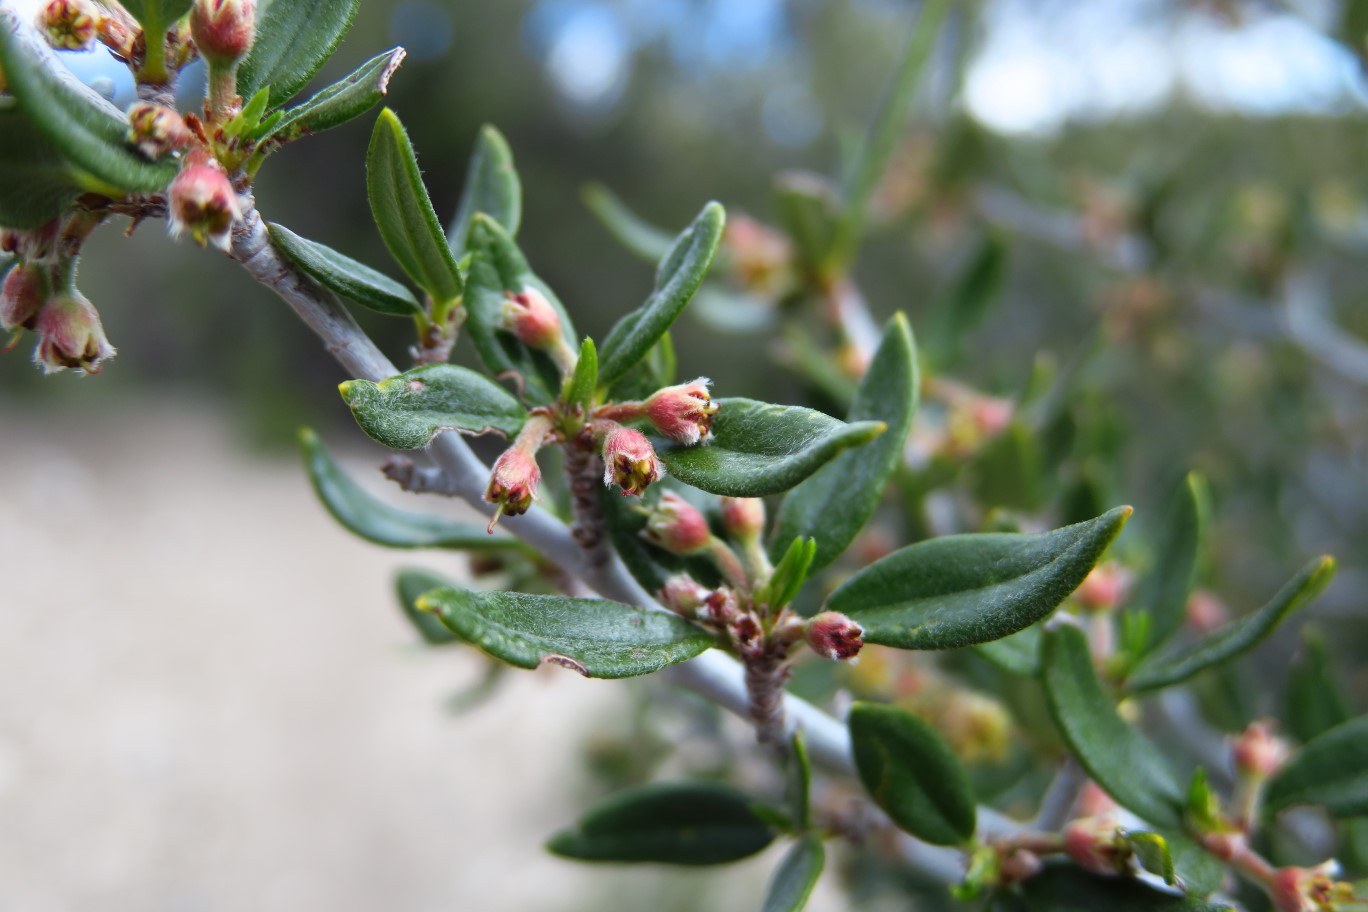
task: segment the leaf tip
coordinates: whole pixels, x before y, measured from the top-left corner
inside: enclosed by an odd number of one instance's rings
[[[426,595],[418,597],[414,603],[414,607],[417,611],[430,614],[436,614],[438,610],[437,604]]]
[[[297,431],[297,439],[302,448],[306,450],[312,450],[318,447],[319,443],[319,439],[317,434],[310,426],[301,426]]]

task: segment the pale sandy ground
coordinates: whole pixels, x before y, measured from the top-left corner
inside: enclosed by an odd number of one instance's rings
[[[582,810],[583,781],[574,748],[602,717],[623,704],[620,686],[560,672],[516,673],[495,702],[460,718],[441,712],[442,699],[477,676],[480,661],[466,652],[422,650],[393,606],[389,578],[400,563],[422,563],[453,573],[460,559],[380,550],[343,534],[316,504],[297,463],[254,459],[232,445],[226,422],[203,406],[171,403],[136,414],[63,414],[66,427],[28,412],[0,409],[0,900],[0,912],[304,910],[663,910],[659,870],[586,868],[544,855],[539,841]],[[756,909],[776,854],[731,868],[721,887],[711,873],[666,880],[667,893],[706,891],[702,909]],[[808,907],[815,912],[842,907],[828,894]]]

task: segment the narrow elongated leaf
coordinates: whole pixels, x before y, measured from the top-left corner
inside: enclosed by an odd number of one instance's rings
[[[567,313],[554,294],[531,270],[523,254],[507,230],[486,213],[476,213],[471,223],[468,248],[473,255],[468,280],[465,303],[468,315],[467,330],[484,366],[492,375],[515,373],[522,377],[524,395],[531,401],[544,404],[555,399],[560,389],[559,371],[545,354],[531,350],[512,335],[499,329],[505,298],[530,286],[542,292],[560,315],[563,335],[569,345],[577,345],[575,331]]]
[[[686,498],[693,491],[667,477],[651,487],[638,504],[635,498],[625,498],[615,487],[599,486],[599,502],[605,516],[608,535],[615,549],[634,578],[651,593],[659,591],[671,575],[686,572],[705,585],[720,583],[715,566],[705,557],[680,557],[648,544],[642,535],[647,518],[635,509],[639,507],[652,508],[663,490],[673,490]]]
[[[372,496],[342,471],[311,429],[305,428],[299,433],[300,443],[314,490],[330,514],[349,531],[373,543],[392,548],[438,548],[463,550],[520,549],[522,544],[512,536],[488,534],[485,523],[461,522],[441,515],[402,510]]]
[[[0,69],[4,72],[10,93],[17,99],[19,109],[48,141],[55,145],[83,188],[116,196],[131,192],[150,193],[164,190],[175,176],[178,167],[173,162],[149,163],[124,142],[129,125],[123,113],[78,79],[60,61],[34,29],[13,10],[0,7]]]
[[[757,594],[757,600],[774,608],[778,608],[789,604],[798,594],[809,573],[816,549],[816,542],[811,539],[794,539],[790,546],[777,562],[770,579]]]
[[[786,495],[779,509],[771,543],[771,556],[777,558],[795,537],[814,537],[818,544],[810,574],[828,566],[849,546],[879,506],[888,479],[901,461],[902,453],[918,403],[919,385],[915,347],[907,320],[899,313],[890,322],[858,390],[847,421],[883,421],[889,428],[872,442],[842,453]]]
[[[1133,878],[1096,875],[1065,862],[1050,862],[1041,872],[1014,888],[1000,891],[989,906],[989,912],[1112,912],[1234,912],[1229,905],[1208,902],[1159,890]]]
[[[1269,782],[1264,795],[1265,807],[1270,814],[1289,807],[1308,804],[1322,806],[1334,817],[1368,816],[1368,716],[1361,716],[1331,729],[1307,743]]]
[[[1120,717],[1112,700],[1096,677],[1084,633],[1074,626],[1062,626],[1045,634],[1042,653],[1043,679],[1050,710],[1063,737],[1091,777],[1120,804],[1155,826],[1181,828],[1185,797],[1183,787],[1157,747]]]
[[[811,760],[801,730],[794,733],[790,741],[791,750],[786,762],[786,802],[795,825],[800,831],[809,829],[811,825],[811,803],[810,798],[812,773]]]
[[[406,132],[395,114],[386,107],[377,120],[367,155],[367,187],[371,210],[377,227],[390,253],[414,282],[436,301],[450,302],[460,298],[463,288],[460,272],[440,226],[423,182],[414,151]]]
[[[1225,875],[1224,865],[1218,859],[1187,837],[1174,832],[1128,831],[1124,833],[1124,840],[1135,852],[1144,869],[1162,878],[1166,884],[1176,887],[1191,897],[1206,898],[1219,887]]]
[[[122,6],[151,34],[164,34],[169,25],[188,13],[195,0],[121,0]]]
[[[586,337],[581,346],[578,360],[574,372],[567,380],[562,393],[562,399],[571,406],[580,408],[587,414],[594,404],[594,400],[597,387],[597,357],[595,344],[592,339]]]
[[[938,360],[954,361],[958,359],[965,335],[981,323],[991,306],[999,297],[1006,277],[1007,249],[1002,236],[993,231],[982,242],[952,286],[941,298],[932,317],[931,348],[938,356]]]
[[[349,28],[360,5],[360,0],[278,0],[269,4],[258,20],[255,40],[237,75],[237,88],[242,97],[250,97],[263,87],[270,86],[270,106],[275,107],[290,99],[306,85],[330,57]]]
[[[522,190],[510,148],[501,133],[493,126],[485,125],[481,130],[469,163],[462,195],[455,215],[447,233],[448,241],[453,253],[460,254],[466,251],[470,224],[476,212],[483,212],[505,229],[510,237],[516,237],[521,220]]]
[[[359,426],[374,440],[393,449],[413,449],[425,446],[437,432],[449,428],[476,435],[496,430],[512,438],[521,428],[527,414],[513,396],[483,375],[448,363],[416,368],[378,383],[362,380],[347,381],[340,385],[340,390]]]
[[[761,851],[774,839],[774,832],[753,809],[750,799],[726,784],[709,782],[656,783],[617,793],[584,816],[576,825],[553,836],[547,843],[548,851],[565,857],[592,862],[651,862],[685,865],[710,865],[736,861]]]
[[[1185,617],[1187,599],[1195,580],[1198,563],[1198,553],[1207,507],[1208,495],[1204,479],[1196,473],[1190,473],[1177,493],[1160,532],[1160,546],[1157,550],[1155,563],[1141,583],[1127,610],[1144,611],[1149,615],[1151,626],[1148,648],[1153,649],[1166,641],[1181,627]]]
[[[704,279],[720,244],[725,222],[725,212],[720,204],[710,201],[691,225],[680,234],[658,265],[654,292],[641,307],[623,317],[612,329],[603,343],[600,361],[600,383],[607,385],[621,377],[638,364],[675,321]]]
[[[817,835],[809,833],[799,838],[786,853],[769,884],[761,912],[802,912],[824,868],[825,854],[823,844]]]
[[[685,446],[659,441],[656,448],[669,473],[685,483],[711,493],[737,497],[759,497],[784,491],[798,484],[845,449],[867,443],[882,433],[886,426],[877,422],[844,423],[814,410],[793,406],[780,406],[739,398],[717,400],[721,407],[714,420],[712,440],[703,445]]]
[[[1304,743],[1351,718],[1352,714],[1327,653],[1324,640],[1318,632],[1308,627],[1303,636],[1303,651],[1299,660],[1292,666],[1287,685],[1287,710],[1283,717],[1291,734]]]
[[[604,185],[590,184],[584,188],[582,196],[585,204],[611,234],[616,239],[629,251],[647,262],[655,263],[661,260],[673,246],[674,238],[669,232],[650,224],[628,209],[624,203]]]
[[[957,535],[933,539],[903,548],[856,573],[828,598],[829,609],[842,612],[862,623],[866,642],[908,649],[958,648],[1003,638],[1031,626],[1049,614],[1080,584],[1131,515],[1130,507],[1118,507],[1092,520],[1041,534],[990,533]]]
[[[259,139],[260,143],[279,146],[310,134],[322,132],[357,118],[379,103],[387,93],[389,81],[406,56],[406,50],[397,47],[372,58],[343,79],[321,90],[306,101],[284,113]]]
[[[420,597],[430,591],[451,585],[450,581],[428,571],[414,568],[406,568],[399,572],[395,580],[397,598],[406,617],[429,645],[443,645],[460,642],[460,638],[431,613],[419,610],[417,604]]]
[[[646,357],[632,370],[608,387],[607,401],[628,401],[643,400],[663,387],[673,385],[676,379],[677,361],[671,334],[667,332],[656,343]]]
[[[1154,690],[1180,683],[1207,669],[1224,663],[1249,651],[1266,637],[1285,619],[1306,605],[1320,592],[1333,576],[1336,564],[1331,557],[1322,557],[1310,562],[1261,609],[1226,625],[1201,639],[1148,657],[1139,664],[1128,680],[1128,687],[1136,691]]]
[[[952,750],[934,729],[910,713],[890,706],[856,702],[848,718],[854,757],[862,783],[878,804],[898,826],[919,839],[936,845],[959,845],[973,838],[976,821],[975,799],[966,773]]]
[[[798,261],[809,276],[820,279],[829,277],[832,255],[840,217],[840,206],[834,189],[822,177],[805,172],[785,172],[776,178],[774,192],[775,210],[780,222],[792,240]]]
[[[1000,669],[1011,674],[1033,677],[1040,673],[1040,647],[1042,632],[1040,625],[1033,625],[1011,636],[978,645],[975,649],[985,658]]]
[[[30,229],[39,227],[64,211],[81,192],[77,174],[62,158],[58,150],[17,107],[15,99],[0,96],[0,174],[4,175],[0,182],[0,225],[21,229]]]
[[[278,223],[270,223],[269,228],[273,243],[288,258],[321,285],[374,311],[395,316],[415,316],[423,313],[423,307],[405,286],[383,274],[325,245],[300,237]]]
[[[511,592],[476,592],[449,587],[427,594],[419,607],[434,612],[448,627],[492,656],[519,667],[534,668],[545,663],[561,664],[591,678],[621,678],[647,674],[696,656],[714,644],[712,636],[678,617],[606,600],[533,595]]]

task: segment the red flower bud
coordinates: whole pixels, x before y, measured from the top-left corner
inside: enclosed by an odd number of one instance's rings
[[[863,628],[857,622],[838,612],[827,611],[819,614],[809,620],[806,631],[807,642],[814,651],[828,659],[839,660],[851,659],[857,656],[863,645]]]
[[[68,50],[84,50],[95,40],[100,16],[98,9],[88,0],[50,0],[40,11],[38,19],[39,26],[50,45],[54,48]]]
[[[1191,593],[1185,606],[1186,620],[1195,633],[1204,635],[1212,632],[1225,624],[1229,619],[1227,607],[1219,598],[1207,590],[1197,589]]]
[[[536,495],[541,475],[539,467],[534,456],[515,445],[504,452],[495,463],[484,496],[484,501],[500,506],[489,526],[491,531],[500,514],[514,516],[526,513]]]
[[[690,383],[663,388],[652,395],[645,403],[646,415],[661,434],[677,442],[692,445],[706,439],[710,434],[713,417],[721,407],[712,402],[708,390],[710,382],[707,378],[698,378]]]
[[[617,425],[605,435],[602,453],[605,470],[604,479],[605,485],[617,484],[625,495],[641,495],[649,485],[661,478],[662,469],[653,447],[647,438],[638,431]]]
[[[660,593],[662,603],[672,611],[682,616],[692,618],[707,602],[711,591],[686,574],[675,574],[667,579]]]
[[[252,45],[255,33],[256,0],[196,0],[190,15],[191,33],[201,56],[210,64],[231,65],[243,57]]]
[[[661,496],[658,504],[652,512],[642,533],[647,540],[670,553],[683,556],[698,553],[707,549],[711,540],[711,533],[706,519],[700,511],[676,493],[667,490]]]
[[[1267,779],[1279,770],[1290,754],[1290,745],[1273,734],[1269,725],[1261,720],[1250,724],[1234,741],[1232,752],[1235,769],[1241,774],[1260,779]]]
[[[1063,832],[1064,851],[1078,866],[1091,873],[1107,875],[1123,874],[1129,871],[1132,853],[1119,834],[1119,827],[1115,819],[1108,817],[1077,818],[1068,825]]]
[[[33,265],[21,265],[9,270],[0,289],[0,330],[9,331],[21,327],[32,329],[37,314],[49,293],[49,274],[47,269]]]
[[[186,163],[172,183],[168,191],[171,235],[176,238],[188,232],[195,241],[203,247],[208,240],[227,252],[231,244],[231,229],[242,216],[236,194],[222,166],[206,153],[197,150],[189,155]]]
[[[128,141],[134,144],[144,156],[155,161],[173,151],[185,148],[191,143],[193,136],[179,113],[168,107],[148,102],[135,102],[128,111],[130,126]]]
[[[765,509],[763,501],[757,498],[741,498],[723,497],[722,502],[722,517],[724,529],[731,538],[739,542],[748,542],[763,534],[765,523]]]
[[[76,290],[56,294],[45,302],[35,318],[34,327],[39,336],[39,342],[34,354],[34,360],[48,374],[72,367],[93,375],[102,371],[102,362],[117,353],[106,338],[97,312],[91,303]]]
[[[508,293],[502,309],[500,328],[512,333],[522,342],[532,348],[543,351],[549,351],[563,345],[560,315],[540,290],[527,286],[518,294]]]

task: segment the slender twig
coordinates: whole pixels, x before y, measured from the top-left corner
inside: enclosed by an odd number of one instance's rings
[[[1083,788],[1087,781],[1087,775],[1076,759],[1071,754],[1063,762],[1043,797],[1039,811],[1030,826],[1036,830],[1050,832],[1058,830],[1068,821],[1070,813],[1076,804]]]
[[[414,493],[430,493],[450,497],[455,496],[457,492],[457,485],[441,468],[432,466],[419,466],[407,457],[392,453],[381,463],[380,470],[385,477],[396,483],[403,490]]]

